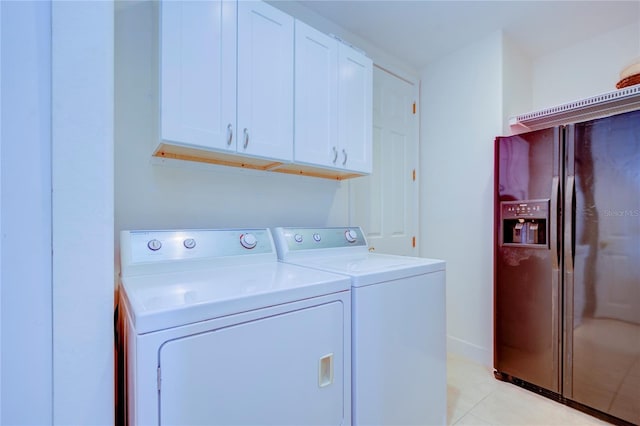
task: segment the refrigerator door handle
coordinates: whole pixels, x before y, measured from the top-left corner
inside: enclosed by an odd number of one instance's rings
[[[560,290],[561,286],[560,255],[561,255],[559,243],[561,239],[560,212],[560,206],[563,201],[559,199],[560,193],[560,176],[553,176],[552,183],[549,218],[550,222],[549,225],[551,260],[551,297],[552,313],[551,332],[553,360],[552,375],[552,384],[555,390],[561,391],[562,377],[562,371],[560,363],[560,341],[562,334],[562,327],[560,314],[562,309],[561,304],[561,297]]]
[[[574,218],[575,213],[574,209],[575,199],[575,176],[568,176],[567,179],[564,213],[565,220],[564,237],[564,254],[565,268],[567,272],[573,272],[574,266],[575,231]]]
[[[559,201],[558,199],[559,195],[559,185],[560,181],[558,176],[554,176],[552,179],[550,215],[549,214],[550,222],[549,226],[551,255],[552,263],[552,269],[555,271],[559,270],[560,266],[559,240],[560,234],[559,220],[560,216],[558,207]]]
[[[564,278],[564,324],[563,341],[564,345],[563,364],[563,378],[562,395],[566,398],[573,398],[573,352],[574,302],[574,267],[575,235],[575,175],[568,175],[565,188],[564,227],[564,265],[565,269]]]

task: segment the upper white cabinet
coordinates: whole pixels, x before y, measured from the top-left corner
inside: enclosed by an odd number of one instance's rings
[[[238,152],[259,156],[274,158],[289,162],[293,159],[293,126],[294,18],[263,2],[239,1],[238,7]]]
[[[361,173],[370,173],[372,167],[371,144],[372,109],[372,61],[363,54],[333,38],[322,33],[296,20],[295,53],[295,162]]]
[[[292,160],[293,154],[293,43],[294,29],[293,18],[263,2],[243,1],[163,1],[160,10],[160,68],[161,142],[155,151],[156,156],[207,161],[217,163],[267,169]]]
[[[165,142],[187,146],[232,151],[236,149],[235,131],[236,125],[236,1],[206,1],[199,2],[165,1],[160,4],[160,123],[161,139]]]
[[[338,121],[338,41],[299,21],[295,22],[295,133],[294,160],[299,163],[322,165],[332,167],[337,165]]]
[[[348,169],[365,173],[371,173],[372,167],[372,62],[370,58],[348,46],[340,43],[338,47],[338,64],[339,68],[338,85],[338,145],[340,164]]]
[[[160,139],[154,151],[155,156],[341,179],[371,173],[372,79],[372,61],[361,52],[300,22],[276,8],[261,1],[170,1],[160,1],[159,50],[160,107]]]

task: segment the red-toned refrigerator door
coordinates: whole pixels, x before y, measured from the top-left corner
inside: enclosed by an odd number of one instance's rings
[[[561,142],[559,129],[552,128],[509,137],[496,138],[495,250],[494,293],[495,314],[494,366],[499,377],[510,379],[519,379],[556,393],[560,393],[560,341],[561,337],[560,318],[560,277],[558,228],[558,202],[560,195]]]
[[[565,216],[565,343],[563,394],[567,398],[635,424],[640,424],[640,110],[628,113],[569,126],[567,131],[565,211],[571,212]]]

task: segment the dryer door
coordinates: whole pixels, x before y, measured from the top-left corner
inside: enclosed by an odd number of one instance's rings
[[[167,342],[160,348],[160,425],[206,424],[211,425],[337,425],[345,423],[345,402],[350,396],[345,385],[344,332],[344,305],[338,301],[228,327]]]

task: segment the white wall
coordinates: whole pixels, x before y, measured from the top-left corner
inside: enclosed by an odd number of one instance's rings
[[[51,82],[50,63],[51,5],[47,2],[1,2],[2,15],[1,30],[2,141],[0,206],[1,213],[0,234],[3,248],[0,260],[2,316],[0,321],[2,350],[0,386],[2,391],[0,424],[52,424],[52,338],[51,317],[52,313],[51,246]]]
[[[114,419],[113,296],[113,30],[113,1],[52,1],[52,101],[53,273],[53,424],[68,425],[74,424],[111,425]]]
[[[2,160],[1,162],[2,154],[2,101],[1,103],[2,95],[1,83],[2,81],[2,55],[0,52],[0,269],[2,266],[2,225]],[[2,377],[2,327],[0,327],[0,377]],[[2,275],[0,272],[0,320],[2,317]],[[2,422],[2,382],[0,379],[0,422]],[[2,39],[2,30],[1,32],[2,24],[2,8],[0,5],[0,51],[1,53]]]
[[[422,250],[420,256],[440,258],[447,260],[447,322],[448,350],[491,365],[493,328],[492,321],[493,283],[492,244],[493,238],[493,138],[502,131],[502,33],[496,33],[448,56],[426,68],[422,73],[421,101],[422,105],[421,124],[422,136],[421,167],[424,177],[421,183]]]
[[[395,74],[413,83],[417,83],[419,76],[419,71],[394,56],[391,52],[386,52],[380,49],[366,40],[350,32],[321,16],[312,10],[304,6],[304,2],[285,1],[281,0],[267,1],[267,2],[294,17],[327,34],[333,34],[339,37],[358,48],[364,50],[368,56],[372,58],[374,64],[378,65],[391,71]]]
[[[158,138],[158,126],[157,11],[151,2],[120,2],[116,5],[115,38],[115,106],[115,232],[125,229],[201,228],[293,226],[335,226],[348,224],[348,183],[330,180],[178,161],[165,161],[165,165],[154,164],[151,157],[152,149]]]
[[[502,134],[507,135],[512,134],[509,124],[509,118],[518,114],[530,111],[532,106],[533,91],[532,90],[532,77],[533,69],[532,60],[511,40],[506,35],[503,39],[503,77],[502,85],[503,119]]]
[[[0,2],[2,13],[2,57],[1,222],[2,250],[1,265],[1,327],[2,347],[0,424],[113,424],[113,294],[112,109],[112,56],[109,51],[113,38],[112,2]]]
[[[634,59],[640,57],[640,18],[638,22],[581,42],[568,48],[538,58],[533,62],[532,83],[533,102],[530,111],[537,110],[615,90],[615,85],[620,79],[620,71]],[[529,111],[517,111],[520,113]]]

